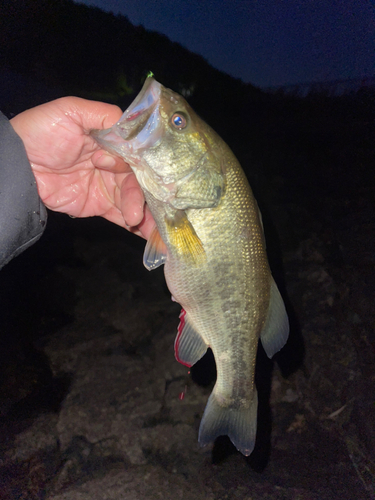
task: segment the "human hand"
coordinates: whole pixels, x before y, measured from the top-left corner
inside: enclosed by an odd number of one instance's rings
[[[102,149],[89,134],[90,129],[110,128],[121,116],[122,112],[117,106],[73,97],[64,97],[25,111],[11,119],[11,124],[22,140],[36,180],[40,197],[46,206],[52,210],[62,212],[77,217],[101,216],[144,237],[148,238],[155,224],[145,202],[144,197],[134,174],[129,165],[119,158],[111,155]]]

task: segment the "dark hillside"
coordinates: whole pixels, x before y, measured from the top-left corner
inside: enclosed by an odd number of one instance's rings
[[[245,85],[211,67],[202,57],[192,53],[177,43],[172,43],[166,36],[153,32],[147,32],[142,26],[134,27],[125,16],[105,13],[96,8],[74,3],[70,0],[16,0],[0,7],[0,27],[3,48],[0,55],[0,66],[35,78],[45,85],[62,88],[66,94],[105,99],[120,105],[137,93],[147,73],[152,70],[165,85],[184,93],[202,94],[204,100],[208,99],[206,89],[212,87],[213,96],[207,107],[219,99],[224,103],[228,97],[240,93],[257,96],[260,92],[250,85]]]

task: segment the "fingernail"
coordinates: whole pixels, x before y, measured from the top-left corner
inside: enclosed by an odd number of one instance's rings
[[[96,166],[102,168],[111,168],[115,166],[116,165],[116,161],[115,158],[109,155],[106,155],[104,154],[98,158],[96,162]]]

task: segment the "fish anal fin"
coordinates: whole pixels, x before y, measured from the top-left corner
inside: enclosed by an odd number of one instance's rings
[[[289,323],[283,300],[275,282],[272,277],[270,293],[270,302],[265,323],[260,336],[263,347],[268,357],[270,358],[284,346],[287,341],[289,333]]]
[[[227,435],[230,439],[235,447],[245,456],[249,456],[254,448],[256,438],[257,420],[257,407],[258,405],[257,392],[254,388],[253,398],[247,406],[238,407],[222,406],[219,402],[214,389],[209,398],[204,412],[200,426],[198,439],[201,446],[205,446],[221,435]]]
[[[179,210],[173,218],[166,218],[168,237],[171,245],[182,258],[193,264],[198,264],[205,260],[205,252],[201,241],[189,220],[188,219],[184,211]]]
[[[156,226],[155,226],[146,244],[143,257],[143,263],[147,270],[151,270],[155,269],[165,263],[167,254],[167,249],[165,243],[164,243]]]
[[[175,349],[175,356],[178,362],[186,366],[190,367],[196,363],[200,359],[201,359],[206,352],[208,347],[201,336],[197,333],[190,323],[186,316],[186,312],[183,308],[180,315],[180,322],[178,327],[178,331],[174,345]]]

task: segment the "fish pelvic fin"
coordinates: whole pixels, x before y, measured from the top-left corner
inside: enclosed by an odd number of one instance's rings
[[[167,249],[156,226],[155,226],[146,244],[143,257],[143,263],[147,270],[151,270],[155,269],[165,263],[167,255]]]
[[[178,362],[186,366],[191,367],[200,359],[201,359],[206,352],[208,347],[201,336],[199,335],[191,325],[186,315],[186,312],[183,308],[179,317],[180,321],[174,347],[175,347],[175,356]]]
[[[268,357],[270,358],[284,346],[287,341],[289,333],[289,323],[283,300],[275,282],[272,277],[270,293],[270,301],[266,319],[264,326],[260,335],[260,338],[264,349]]]
[[[233,444],[243,455],[248,456],[252,453],[255,444],[257,424],[257,414],[258,400],[256,388],[254,388],[253,397],[248,406],[239,407],[223,406],[219,403],[217,396],[214,391],[210,395],[201,421],[198,440],[201,446],[205,446],[216,439],[218,436],[227,435]]]
[[[166,217],[166,222],[168,237],[171,245],[182,258],[192,264],[199,264],[205,260],[205,253],[203,245],[195,230],[187,217],[185,212],[181,210],[178,210],[173,218]]]

